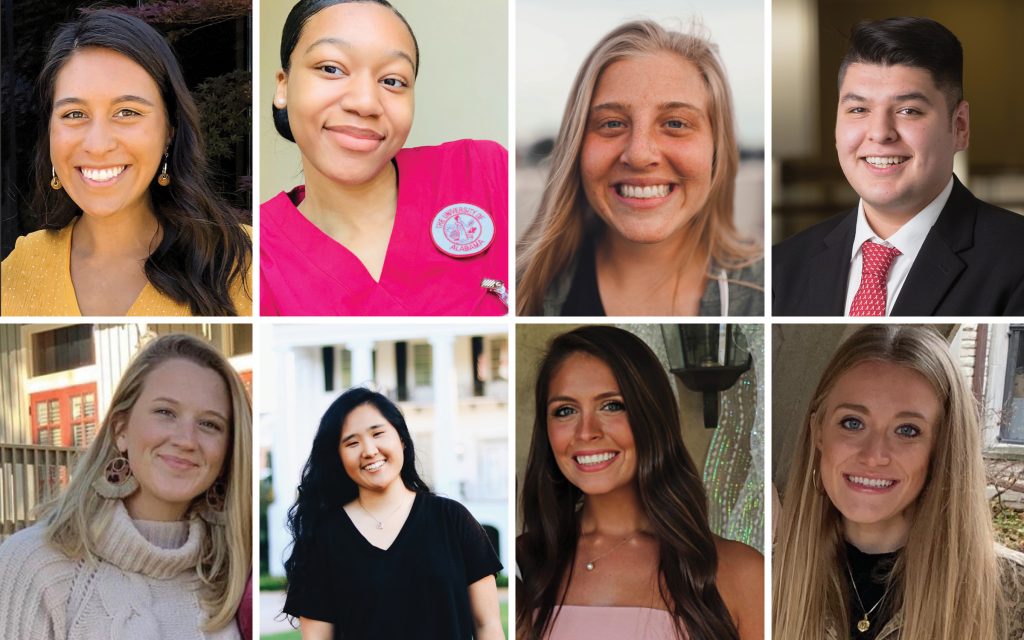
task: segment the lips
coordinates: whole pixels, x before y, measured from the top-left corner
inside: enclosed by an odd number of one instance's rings
[[[852,485],[856,488],[860,488],[868,490],[887,490],[898,484],[898,480],[883,478],[874,478],[866,476],[849,474],[843,474],[848,484]]]
[[[336,142],[342,147],[349,150],[366,152],[378,148],[386,137],[383,133],[370,129],[345,125],[326,126],[325,130],[329,132]]]
[[[377,472],[385,465],[386,461],[384,458],[379,460],[375,461],[361,467],[362,470],[371,473]]]
[[[198,467],[198,464],[186,459],[166,454],[160,454],[160,459],[169,467],[176,470],[189,470]]]
[[[867,156],[862,159],[874,168],[885,169],[894,166],[900,165],[909,160],[909,156]]]
[[[571,456],[578,470],[586,472],[600,471],[612,465],[619,456],[621,452],[604,450],[605,451],[591,451],[577,452]]]
[[[120,175],[126,169],[128,165],[117,165],[106,167],[79,167],[79,171],[88,181],[96,183],[107,183],[111,182]]]
[[[622,183],[615,185],[617,194],[625,198],[638,199],[649,199],[666,197],[671,191],[673,185],[669,183],[653,185],[634,185]]]

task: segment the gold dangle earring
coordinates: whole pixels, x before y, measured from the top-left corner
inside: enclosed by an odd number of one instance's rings
[[[54,190],[59,190],[62,188],[62,184],[60,180],[56,175],[55,168],[51,166],[51,171],[52,177],[50,183],[51,188]]]
[[[168,163],[169,151],[165,151],[163,164],[161,172],[158,177],[157,181],[160,186],[167,187],[171,182],[171,178],[168,173]]]

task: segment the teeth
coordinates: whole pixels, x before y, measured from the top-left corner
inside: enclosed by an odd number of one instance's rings
[[[873,488],[887,488],[895,484],[894,480],[875,479],[850,475],[852,476],[847,476],[850,481],[854,483]]]
[[[578,463],[582,465],[594,465],[602,463],[612,459],[618,454],[607,451],[606,453],[595,454],[591,455],[577,456],[575,458]]]
[[[865,160],[870,164],[877,167],[885,167],[902,163],[908,159],[904,157],[866,157]]]
[[[125,164],[120,166],[101,169],[92,169],[83,167],[81,170],[84,176],[92,181],[103,182],[111,180],[121,174],[127,166]]]
[[[636,186],[624,184],[619,184],[616,189],[620,196],[628,198],[643,199],[661,197],[667,196],[671,188],[668,184],[648,186]]]
[[[370,464],[363,467],[364,471],[375,471],[381,468],[385,464],[385,460],[380,460]]]

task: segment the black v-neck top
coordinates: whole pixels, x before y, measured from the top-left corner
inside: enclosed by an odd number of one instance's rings
[[[375,547],[365,540],[342,508],[324,523],[315,543],[309,571],[301,579],[295,578],[289,586],[284,612],[292,616],[309,618],[333,623],[335,640],[358,640],[373,638],[413,638],[427,640],[473,640],[474,626],[468,595],[468,585],[500,570],[502,566],[484,530],[463,505],[452,500],[430,494],[419,493],[397,537],[387,551]]]
[[[892,593],[886,593],[887,581],[892,570],[899,552],[893,552],[877,554],[868,554],[846,541],[846,547],[848,566],[856,585],[856,593],[851,585],[848,606],[850,621],[849,637],[853,640],[873,640],[893,616],[891,605],[893,601]],[[866,610],[872,609],[878,603],[877,607],[868,617],[870,624],[868,631],[862,632],[857,629],[857,623],[863,619]],[[849,583],[850,576],[846,575],[846,582]],[[857,597],[859,593],[860,602]]]

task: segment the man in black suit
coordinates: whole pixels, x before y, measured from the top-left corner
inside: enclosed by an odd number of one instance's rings
[[[835,132],[837,153],[845,176],[860,198],[858,207],[816,225],[773,247],[773,315],[839,315],[984,316],[1024,315],[1024,217],[977,200],[952,173],[954,153],[967,148],[969,137],[969,107],[962,94],[963,56],[960,41],[940,23],[924,18],[894,18],[857,25],[839,71],[839,99]]]

